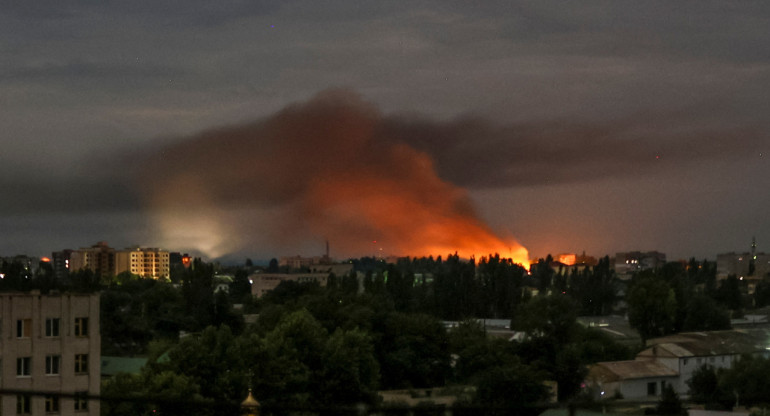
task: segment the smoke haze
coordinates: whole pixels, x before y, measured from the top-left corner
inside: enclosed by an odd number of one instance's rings
[[[167,147],[153,157],[138,181],[140,193],[165,236],[165,245],[175,247],[190,245],[214,258],[258,240],[271,242],[277,249],[290,249],[310,240],[320,247],[327,238],[336,252],[347,256],[368,255],[444,255],[455,252],[466,257],[498,253],[524,263],[528,260],[526,250],[511,238],[494,233],[478,216],[464,189],[439,178],[430,156],[391,136],[378,109],[348,91],[332,90],[321,93],[306,103],[293,105],[259,123],[210,131]]]

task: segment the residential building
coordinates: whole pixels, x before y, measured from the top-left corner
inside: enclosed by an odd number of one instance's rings
[[[745,252],[741,253],[730,252],[717,255],[717,279],[726,279],[729,275],[734,275],[742,280],[747,278],[751,278],[760,280],[770,273],[770,254]]]
[[[138,246],[115,252],[115,275],[126,272],[140,276],[144,278],[163,279],[168,279],[170,275],[170,271],[169,252],[158,248],[142,248]]]
[[[86,398],[100,394],[100,359],[99,294],[77,294],[43,295],[36,291],[28,293],[0,293],[0,356],[2,360],[0,368],[0,390],[20,390],[19,394],[3,396],[0,402],[0,414],[7,415],[18,414],[99,415],[99,402]],[[44,396],[23,393],[23,391],[52,393]]]
[[[63,279],[67,277],[69,273],[70,267],[70,260],[73,250],[71,249],[67,249],[59,251],[52,253],[51,262],[52,267],[55,278],[59,279]]]
[[[124,272],[128,272],[145,278],[166,279],[170,277],[170,267],[169,252],[158,248],[144,248],[137,246],[119,250],[109,247],[106,242],[100,242],[93,246],[70,251],[68,264],[70,272],[87,269],[102,276],[117,275]],[[66,250],[57,253],[66,253]]]
[[[666,262],[666,254],[655,251],[644,252],[636,251],[631,252],[620,252],[616,253],[614,264],[614,268],[619,278],[629,278],[635,273],[639,271],[653,269],[663,266]]]
[[[293,281],[302,283],[313,282],[318,282],[321,286],[325,287],[330,273],[292,273],[288,274],[276,273],[253,273],[249,278],[251,285],[251,292],[254,297],[261,297],[266,293],[274,289],[281,283],[285,281]]]
[[[90,270],[98,275],[105,276],[115,274],[115,249],[108,246],[106,242],[102,241],[92,246],[72,251],[69,261],[69,271]]]
[[[618,391],[625,399],[646,400],[658,400],[665,385],[670,384],[680,396],[687,396],[689,389],[687,384],[694,372],[706,364],[716,369],[729,368],[743,355],[769,356],[768,339],[770,339],[770,329],[735,329],[721,331],[682,333],[654,339],[647,341],[648,347],[637,355],[635,360],[612,362],[600,362],[590,367],[587,384],[594,387],[598,394],[603,391],[606,397],[613,397]]]

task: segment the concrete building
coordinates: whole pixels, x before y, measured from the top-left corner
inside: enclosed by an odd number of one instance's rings
[[[101,276],[114,276],[124,272],[129,272],[144,278],[167,279],[170,275],[170,269],[169,252],[158,248],[143,248],[136,246],[120,250],[109,247],[106,242],[100,242],[93,246],[72,251],[69,255],[69,271],[75,271],[87,269]],[[58,253],[65,253],[66,250]]]
[[[629,278],[635,273],[644,270],[655,269],[662,266],[666,263],[666,254],[655,251],[644,252],[636,251],[631,252],[617,252],[615,258],[614,263],[614,268],[618,277],[625,278]]]
[[[0,390],[19,390],[19,394],[3,396],[0,402],[0,414],[7,415],[17,414],[100,415],[99,402],[85,399],[90,395],[98,395],[100,390],[99,294],[84,295],[80,294],[42,295],[35,291],[28,293],[0,293],[0,373]],[[22,393],[26,390],[33,392],[52,392],[43,396]]]
[[[63,279],[67,277],[69,273],[70,267],[70,260],[73,250],[69,249],[58,251],[52,253],[51,262],[52,268],[54,273],[54,277],[58,279]]]
[[[115,249],[108,246],[106,242],[102,241],[90,247],[75,250],[70,254],[69,265],[69,271],[90,270],[96,274],[103,276],[111,275],[115,275]]]
[[[659,400],[664,385],[671,385],[680,396],[687,397],[689,389],[686,382],[692,378],[693,372],[706,364],[716,369],[731,368],[742,355],[769,356],[768,341],[770,337],[770,329],[736,329],[720,331],[682,333],[654,339],[647,341],[648,347],[637,355],[635,360],[597,363],[589,368],[587,384],[595,388],[597,394],[604,392],[603,397],[613,397],[618,391],[625,399],[640,400]]]
[[[730,275],[734,275],[739,278],[750,278],[762,279],[770,273],[770,254],[762,253],[749,253],[751,252],[739,253],[731,252],[717,255],[717,279],[725,279]]]
[[[329,273],[292,273],[288,274],[276,273],[253,273],[249,278],[251,285],[251,292],[254,297],[261,297],[266,293],[274,289],[281,283],[285,281],[293,281],[302,283],[313,282],[318,282],[323,288],[327,284]]]
[[[149,248],[133,247],[115,252],[115,275],[126,272],[140,276],[144,278],[163,279],[168,279],[170,275],[170,265],[169,252],[156,248]]]

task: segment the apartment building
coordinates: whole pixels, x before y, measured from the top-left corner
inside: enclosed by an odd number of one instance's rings
[[[116,274],[127,271],[133,274],[141,276],[145,278],[164,279],[169,279],[170,273],[169,252],[158,248],[149,248],[133,247],[115,252],[115,260]]]
[[[36,291],[28,293],[0,293],[0,389],[21,391],[17,394],[0,396],[0,414],[5,415],[100,415],[99,402],[88,400],[87,396],[100,394],[100,359],[99,294],[74,294],[42,295]],[[30,394],[22,393],[29,390]]]
[[[117,250],[108,246],[106,242],[100,242],[90,247],[71,251],[67,264],[70,271],[88,269],[102,276],[114,276],[124,272],[128,272],[145,278],[168,279],[170,275],[170,265],[169,252],[158,248],[144,248],[137,246],[131,247],[121,250]]]

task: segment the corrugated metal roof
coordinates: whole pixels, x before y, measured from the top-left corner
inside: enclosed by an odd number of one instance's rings
[[[647,344],[651,346],[639,354],[640,357],[665,356],[682,357],[749,354],[766,351],[770,344],[770,331],[763,329],[738,329],[734,330],[683,333],[649,340]]]
[[[590,368],[591,377],[605,382],[609,382],[622,380],[635,379],[658,377],[677,377],[679,373],[654,360],[629,360],[627,361],[601,362],[596,364]]]

